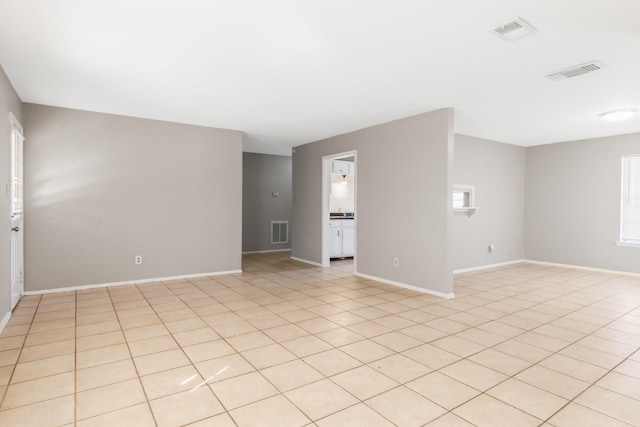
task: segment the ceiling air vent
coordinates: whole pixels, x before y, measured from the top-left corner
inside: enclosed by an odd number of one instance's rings
[[[551,80],[556,81],[574,77],[592,72],[597,71],[607,66],[599,61],[595,60],[586,63],[571,67],[548,74],[547,77]]]
[[[517,17],[517,18],[502,23],[491,30],[494,34],[507,41],[513,41],[538,32],[538,30],[522,18]]]

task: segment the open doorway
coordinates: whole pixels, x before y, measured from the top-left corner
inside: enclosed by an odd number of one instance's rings
[[[356,253],[357,248],[356,241],[357,217],[356,213],[357,181],[357,152],[353,151],[339,153],[323,157],[322,225],[323,245],[322,251],[323,257],[322,267],[335,267],[352,272],[355,271]]]

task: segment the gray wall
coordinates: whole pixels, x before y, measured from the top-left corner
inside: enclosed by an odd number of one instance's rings
[[[9,115],[10,111],[24,125],[22,118],[22,105],[18,96],[1,67],[0,68],[0,185],[4,188],[10,181],[10,154],[11,132],[9,122]],[[0,229],[0,239],[3,243],[0,247],[0,322],[10,311],[11,280],[10,263],[10,200],[3,190],[3,195],[0,199],[0,221],[3,225]]]
[[[640,133],[531,147],[527,148],[526,163],[526,186],[525,255],[526,259],[640,273],[640,248],[617,247],[614,242],[619,239],[621,192],[621,157],[625,154],[640,154]]]
[[[454,213],[453,228],[453,270],[464,269],[524,259],[524,214],[525,192],[525,148],[478,138],[456,134],[454,148],[453,185],[474,185],[475,195],[475,203],[480,209],[470,216],[466,213]],[[492,243],[496,249],[490,254],[487,247]]]
[[[270,235],[270,220],[290,220],[292,204],[292,160],[290,156],[282,156],[251,153],[244,152],[243,157],[243,196],[242,219],[242,250],[246,252],[287,249],[291,247],[291,233],[289,233],[289,243],[272,245]],[[271,195],[274,190],[280,194],[276,197]]]
[[[296,147],[293,156],[293,257],[318,263],[322,262],[322,182],[322,156],[357,150],[356,240],[357,250],[357,272],[446,294],[452,293],[452,271],[450,259],[452,210],[451,205],[451,171],[453,152],[453,111],[449,108],[407,118]],[[400,267],[392,267],[393,257],[400,257]]]
[[[241,268],[241,246],[242,136],[239,132],[29,104],[23,104],[24,126],[28,136],[25,145],[25,210],[25,286],[27,291],[160,277],[237,270]],[[143,265],[134,265],[134,255],[143,255]]]

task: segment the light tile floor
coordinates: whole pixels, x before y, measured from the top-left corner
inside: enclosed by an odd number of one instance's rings
[[[23,297],[0,338],[0,426],[309,426],[424,426],[640,426],[640,278],[555,267],[523,264],[455,276],[455,299],[446,300],[355,277],[351,261],[340,261],[327,270],[288,260],[289,253],[246,255],[242,274]]]

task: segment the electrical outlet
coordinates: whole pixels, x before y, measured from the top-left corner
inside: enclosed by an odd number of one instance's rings
[[[398,257],[394,257],[393,260],[393,266],[395,267],[399,267],[400,261],[399,263],[399,259]]]
[[[488,247],[488,252],[490,253],[494,251],[495,247],[493,244],[490,244]]]
[[[142,264],[142,255],[136,255],[135,258],[135,264],[138,265]]]

